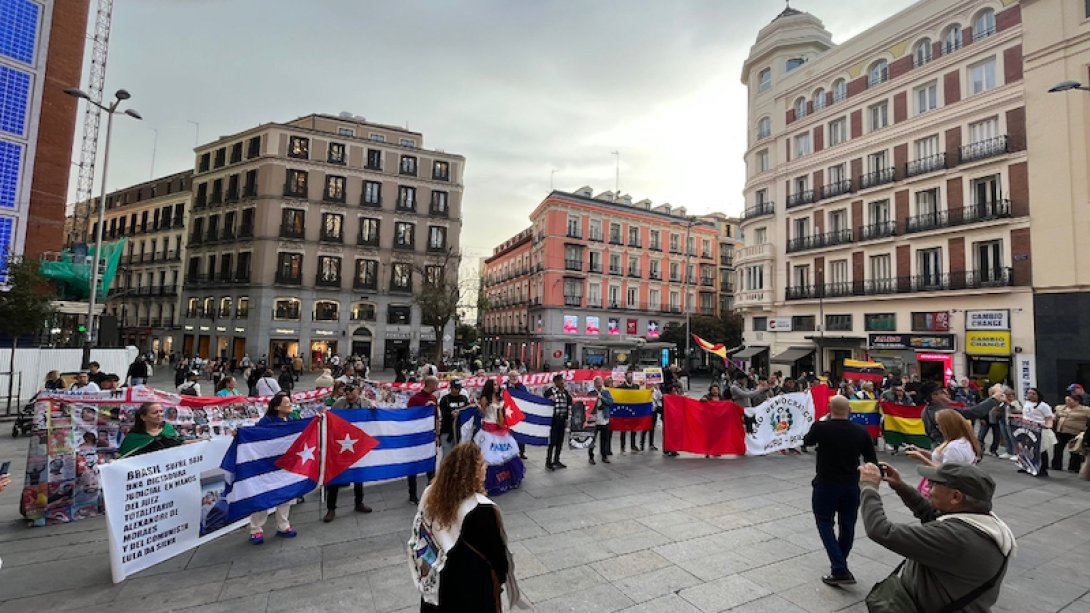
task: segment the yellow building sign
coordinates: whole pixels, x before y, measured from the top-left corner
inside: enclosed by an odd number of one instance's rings
[[[967,354],[974,355],[1008,355],[1012,354],[1011,343],[1011,331],[968,331],[966,335],[965,349]]]

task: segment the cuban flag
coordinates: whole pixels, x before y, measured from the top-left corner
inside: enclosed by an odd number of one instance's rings
[[[227,486],[223,494],[227,504],[227,524],[259,511],[269,509],[302,496],[319,485],[325,483],[367,454],[378,443],[360,429],[330,415],[321,415],[305,420],[290,421],[275,425],[243,427],[239,429],[221,464],[226,476]],[[322,441],[323,421],[325,426],[325,445]]]
[[[551,421],[553,413],[553,402],[546,398],[518,389],[504,390],[504,402],[508,426],[517,441],[526,445],[541,446],[547,446]]]
[[[624,432],[650,430],[652,425],[653,401],[653,391],[649,389],[622,389],[610,388],[610,393],[614,400],[614,404],[610,412],[609,422],[610,430]]]
[[[474,436],[480,427],[482,416],[478,408],[472,405],[468,405],[460,410],[458,416],[459,440],[462,442],[472,441]]]
[[[326,412],[342,418],[375,439],[377,443],[373,450],[330,481],[330,485],[346,485],[351,483],[382,481],[434,471],[436,466],[436,432],[435,409],[430,405],[398,409],[373,408],[369,409],[337,409]]]

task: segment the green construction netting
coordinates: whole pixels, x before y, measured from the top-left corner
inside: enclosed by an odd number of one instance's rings
[[[90,262],[94,256],[94,246],[88,246],[89,256],[80,257],[67,248],[58,261],[43,261],[39,267],[42,275],[61,284],[65,299],[81,299],[89,297],[91,284],[91,271]],[[126,239],[115,242],[102,244],[101,255],[101,272],[99,280],[98,295],[99,300],[104,300],[107,296],[118,269],[120,259]]]

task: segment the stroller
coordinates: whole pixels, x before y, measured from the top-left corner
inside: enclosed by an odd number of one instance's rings
[[[28,435],[32,432],[34,425],[33,421],[35,404],[38,394],[36,393],[20,410],[16,417],[12,427],[12,437],[17,438],[21,435]]]

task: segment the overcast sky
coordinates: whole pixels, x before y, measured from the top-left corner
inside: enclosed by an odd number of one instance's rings
[[[119,188],[151,178],[154,130],[158,131],[154,176],[192,168],[197,122],[201,143],[269,121],[284,121],[314,112],[353,112],[376,122],[402,125],[424,133],[425,145],[466,156],[463,240],[467,255],[479,255],[528,225],[528,214],[549,191],[551,169],[557,189],[572,190],[587,184],[600,191],[614,188],[615,150],[620,152],[620,187],[635,198],[686,206],[692,212],[741,212],[744,175],[745,91],[740,82],[741,66],[758,31],[783,9],[783,1],[760,0],[116,0],[110,43],[106,93],[125,87],[145,121],[116,121],[108,187]],[[794,0],[793,7],[816,14],[839,43],[910,4],[912,0]]]

